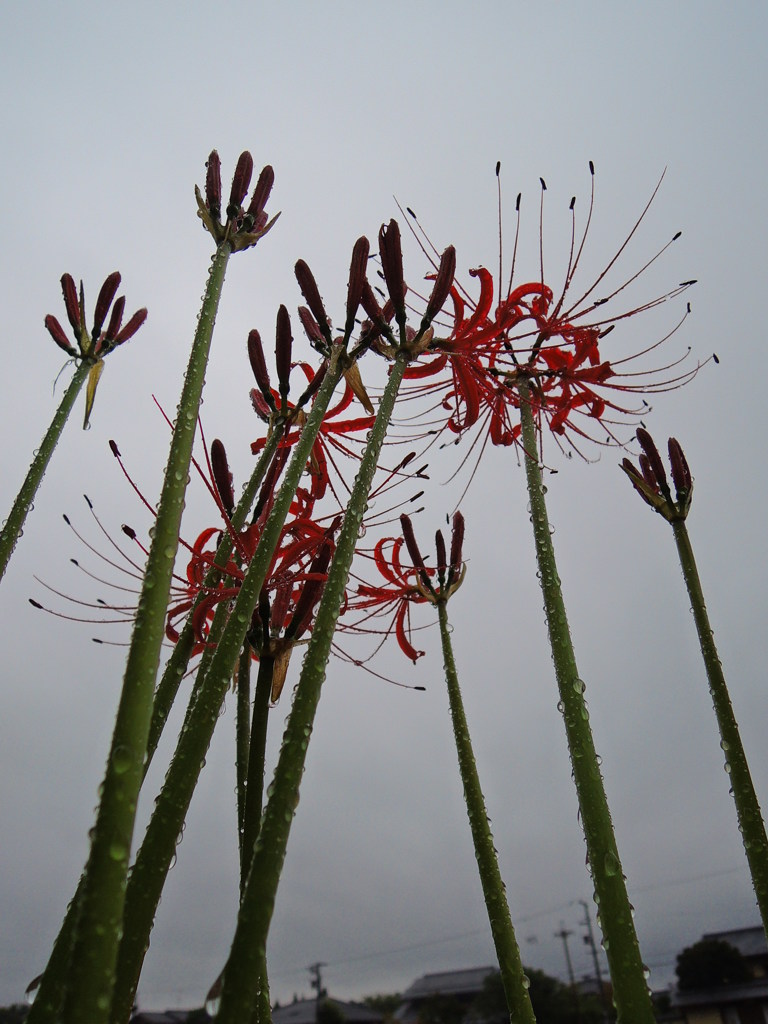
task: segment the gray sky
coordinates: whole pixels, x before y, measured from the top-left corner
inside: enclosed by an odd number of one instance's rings
[[[47,600],[32,574],[77,597],[86,585],[68,561],[84,555],[60,513],[94,536],[81,494],[88,493],[108,528],[150,526],[106,446],[113,437],[148,495],[157,493],[168,437],[150,396],[174,409],[211,249],[196,219],[192,192],[215,145],[227,179],[242,148],[277,171],[270,211],[284,211],[270,238],[229,266],[203,409],[206,433],[223,438],[241,483],[258,429],[249,404],[245,338],[254,325],[269,340],[280,301],[295,309],[294,261],[306,258],[339,321],[352,242],[395,214],[393,195],[414,208],[440,248],[454,242],[462,270],[498,259],[494,162],[501,159],[507,211],[523,191],[524,278],[536,278],[539,174],[547,179],[548,266],[556,279],[571,194],[585,211],[591,158],[597,167],[597,206],[584,274],[599,271],[629,230],[666,166],[663,188],[618,273],[628,277],[678,229],[684,234],[649,277],[646,296],[694,276],[693,315],[668,350],[721,357],[685,389],[658,398],[647,425],[657,439],[680,438],[697,481],[690,530],[758,794],[768,794],[764,551],[765,326],[759,308],[766,252],[765,7],[757,4],[609,4],[410,3],[244,4],[158,4],[33,3],[0,10],[4,225],[0,250],[5,358],[1,503],[8,508],[64,386],[51,389],[63,360],[41,325],[46,312],[64,318],[58,281],[64,270],[85,281],[89,309],[106,274],[119,268],[129,311],[147,305],[149,324],[106,364],[88,433],[70,423],[0,593],[5,654],[1,703],[0,1004],[16,1001],[43,964],[82,865],[122,675],[122,650],[90,643],[95,629],[40,615],[25,599]],[[550,509],[568,609],[643,951],[656,986],[670,980],[676,952],[708,931],[758,922],[696,640],[669,528],[634,496],[610,450],[597,463],[565,462],[551,445]],[[324,691],[269,943],[274,997],[309,991],[306,964],[325,960],[325,984],[340,998],[401,989],[422,973],[494,961],[456,768],[436,633],[420,635],[429,652],[415,668],[392,652],[384,670],[429,689],[420,695],[333,666]],[[590,970],[575,901],[591,897],[537,583],[522,473],[511,451],[489,452],[464,503],[470,573],[450,607],[466,707],[525,962],[564,977],[560,922],[575,931],[571,947],[579,974]],[[159,913],[139,997],[145,1008],[199,1004],[226,958],[237,898],[232,707],[218,729]],[[458,498],[445,459],[435,459],[428,506],[416,525],[426,540]],[[676,312],[668,306],[659,317],[631,322],[612,336],[609,359],[656,341]],[[201,486],[192,484],[184,533],[195,536],[213,517]],[[272,752],[289,706],[285,698],[273,715]],[[405,270],[415,284],[424,264],[411,248]],[[145,804],[151,806],[161,766],[148,780]]]

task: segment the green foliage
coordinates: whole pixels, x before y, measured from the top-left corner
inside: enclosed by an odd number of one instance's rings
[[[331,1000],[327,999],[322,999],[318,1004],[316,1018],[317,1024],[343,1024],[346,1018],[343,1012],[337,1004]]]
[[[569,987],[542,971],[526,968],[526,974],[530,982],[529,992],[537,1024],[601,1024],[603,1017],[602,1005],[595,996],[576,996]],[[509,1017],[500,974],[494,972],[485,979],[483,991],[474,1001],[471,1008],[471,1016],[488,1024],[507,1024]]]
[[[29,1006],[22,1004],[15,1004],[5,1007],[0,1007],[0,1024],[21,1024],[26,1018],[29,1012]]]
[[[466,1006],[454,996],[438,994],[425,999],[419,1007],[418,1018],[420,1024],[462,1024],[466,1011]]]
[[[679,990],[689,990],[704,989],[748,981],[753,977],[748,963],[737,949],[726,941],[714,939],[703,939],[682,951],[678,956],[676,969]]]
[[[371,1009],[380,1013],[384,1016],[385,1020],[391,1018],[394,1013],[402,1002],[402,997],[401,993],[383,994],[380,993],[364,997],[361,1002]]]

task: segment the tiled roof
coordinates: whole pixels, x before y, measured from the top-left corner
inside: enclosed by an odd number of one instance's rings
[[[317,1012],[317,999],[302,999],[273,1009],[272,1014],[273,1024],[315,1024]],[[330,1004],[342,1014],[347,1024],[380,1024],[383,1018],[381,1014],[363,1005],[334,999],[326,999]]]
[[[709,1006],[720,1006],[736,1004],[752,1000],[760,1000],[764,1005],[768,999],[768,983],[764,978],[753,981],[728,985],[724,985],[704,990],[682,991],[675,991],[672,1000],[674,1005],[678,1007]]]
[[[438,994],[451,995],[468,995],[477,994],[482,991],[485,979],[488,975],[497,973],[498,969],[490,966],[427,974],[416,980],[403,995],[403,1001],[410,1001]]]
[[[756,956],[768,956],[768,945],[762,926],[752,927],[719,932],[707,933],[702,938],[706,940],[716,940],[725,941],[732,945],[745,957]]]

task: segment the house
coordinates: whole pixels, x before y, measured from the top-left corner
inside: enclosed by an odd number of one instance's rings
[[[403,1001],[395,1013],[395,1019],[402,1024],[416,1024],[420,1009],[425,1002],[437,996],[449,996],[468,1006],[483,990],[485,980],[489,975],[498,973],[498,967],[486,966],[475,968],[427,974],[416,980],[403,994]]]
[[[361,1004],[348,1002],[324,996],[320,1000],[316,998],[306,999],[296,999],[292,1002],[283,1006],[276,1006],[272,1011],[272,1024],[316,1024],[325,1020],[342,1021],[346,1024],[382,1024],[383,1015]]]
[[[683,1024],[768,1024],[768,944],[762,926],[705,934],[701,939],[726,942],[738,950],[749,966],[752,978],[740,982],[693,990],[677,990],[672,997],[673,1006]]]
[[[192,1014],[196,1014],[198,1020],[200,1011],[184,1010],[167,1010],[162,1012],[158,1012],[140,1011],[131,1017],[130,1024],[186,1024]]]

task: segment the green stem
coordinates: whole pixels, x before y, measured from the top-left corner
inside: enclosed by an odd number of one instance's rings
[[[121,933],[126,883],[138,795],[144,772],[144,763],[167,606],[199,408],[217,309],[231,250],[228,243],[220,245],[212,263],[180,399],[156,520],[154,538],[149,552],[97,816],[90,852],[62,1019],[63,1024],[105,1024],[109,1017],[118,945]]]
[[[69,906],[48,963],[42,976],[39,990],[29,1016],[33,1024],[54,1024],[59,1014],[65,992],[66,976],[70,960],[80,899],[83,890],[84,876],[80,880],[75,896]],[[182,680],[186,672],[196,639],[190,613],[172,651],[155,692],[144,767],[144,778],[149,768]],[[244,525],[284,431],[284,424],[278,422],[268,438],[263,451],[245,488],[231,519],[233,529],[238,532]],[[214,565],[220,567],[225,565],[232,551],[232,540],[229,533],[225,533],[214,557]],[[217,583],[220,575],[217,568],[211,568],[205,576],[200,598]],[[222,615],[221,628],[225,622]]]
[[[266,652],[261,654],[254,697],[252,722],[250,733],[243,820],[241,872],[241,896],[244,888],[259,830],[262,812],[267,731],[274,665],[274,657]]]
[[[35,455],[23,484],[15,500],[9,515],[0,533],[0,580],[2,579],[17,543],[23,532],[23,527],[36,495],[70,412],[92,367],[86,360],[79,362],[40,446]]]
[[[246,866],[244,852],[244,826],[248,779],[248,767],[250,740],[251,697],[250,676],[251,662],[250,651],[243,651],[238,668],[236,698],[236,770],[238,841],[240,861],[240,885],[242,889],[246,872]]]
[[[268,654],[261,655],[253,706],[253,717],[250,734],[242,836],[240,894],[242,898],[255,844],[258,837],[263,807],[263,797],[267,730],[274,665],[274,658]],[[258,967],[259,977],[258,1000],[251,1018],[251,1024],[271,1024],[271,1010],[266,951]]]
[[[221,1024],[239,1024],[248,1019],[257,998],[259,982],[259,965],[265,953],[267,937],[294,812],[298,803],[300,783],[335,629],[376,468],[407,362],[407,356],[402,352],[395,358],[353,487],[320,604],[316,613],[312,632],[287,724],[245,891],[242,898],[238,922],[224,976],[220,1008],[216,1019]]]
[[[219,568],[225,566],[232,552],[234,542],[229,532],[225,531],[213,559],[213,565],[205,575],[200,592],[175,645],[155,692],[145,763],[145,774],[150,764],[188,664],[195,642],[192,614],[197,605],[220,580]],[[261,485],[284,432],[284,423],[277,423],[268,438],[258,461],[231,517],[232,528],[236,532],[241,531],[250,513]]]
[[[202,666],[175,752],[129,878],[125,901],[124,934],[120,947],[112,1009],[112,1024],[122,1024],[130,1013],[157,906],[193,794],[211,739],[238,655],[242,648],[257,600],[266,577],[296,490],[300,482],[329,402],[341,375],[340,352],[335,355],[316,397],[307,421],[295,446],[283,480],[221,636],[210,658],[207,671]]]
[[[672,524],[683,573],[691,604],[721,738],[721,746],[725,755],[725,766],[730,779],[739,825],[765,932],[768,936],[768,841],[761,811],[755,791],[717,650],[704,599],[702,588],[685,522],[679,519]]]
[[[608,804],[593,740],[582,680],[579,675],[558,574],[545,501],[546,490],[537,456],[538,437],[530,402],[530,388],[525,380],[518,382],[520,403],[524,457],[537,559],[549,634],[574,777],[602,932],[612,980],[618,1024],[653,1024],[654,1015],[616,843]]]
[[[528,980],[525,975],[511,918],[504,884],[500,871],[465,714],[451,642],[446,600],[439,600],[437,604],[448,695],[460,770],[476,857],[511,1023],[516,1024],[535,1024],[535,1018],[528,991]]]

